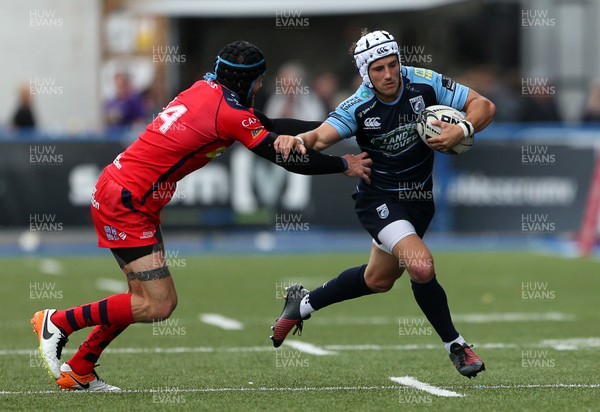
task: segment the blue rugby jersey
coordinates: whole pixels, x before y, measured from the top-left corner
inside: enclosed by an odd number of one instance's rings
[[[371,89],[362,84],[355,93],[340,104],[328,117],[325,122],[334,127],[343,139],[356,136],[357,142],[362,151],[367,152],[373,161],[371,180],[371,184],[367,185],[361,180],[359,190],[366,187],[389,193],[412,189],[427,190],[432,189],[432,176],[434,153],[420,138],[416,129],[416,121],[419,114],[426,107],[438,104],[450,106],[459,110],[463,109],[469,89],[447,77],[428,69],[405,66],[401,66],[402,83],[400,96],[393,102],[385,103],[378,99]]]

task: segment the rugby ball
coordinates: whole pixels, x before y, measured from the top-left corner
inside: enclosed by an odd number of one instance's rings
[[[451,107],[442,105],[434,105],[426,108],[421,112],[417,121],[417,131],[422,140],[427,146],[431,147],[428,141],[429,138],[440,135],[442,129],[438,126],[435,126],[430,123],[434,120],[440,120],[449,123],[456,124],[465,119],[465,117],[463,113]],[[464,153],[472,147],[474,140],[474,136],[468,136],[448,151],[442,153],[457,155]]]

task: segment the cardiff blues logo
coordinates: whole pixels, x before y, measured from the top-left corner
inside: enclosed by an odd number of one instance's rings
[[[409,99],[410,104],[414,113],[419,114],[423,111],[425,107],[425,103],[423,97],[420,95]]]
[[[389,215],[389,210],[386,204],[384,203],[376,208],[376,210],[378,214],[381,219],[386,219]]]

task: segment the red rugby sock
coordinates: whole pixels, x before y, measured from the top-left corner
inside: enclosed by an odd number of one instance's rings
[[[117,325],[122,327],[134,323],[134,320],[131,305],[131,294],[125,293],[110,296],[106,299],[64,310],[58,310],[52,315],[51,320],[56,326],[62,329],[68,335],[75,331],[86,327],[98,325]]]
[[[85,375],[91,373],[94,369],[99,358],[103,350],[122,332],[127,328],[127,325],[97,325],[94,329],[88,336],[71,359],[67,362],[74,372],[80,375]]]

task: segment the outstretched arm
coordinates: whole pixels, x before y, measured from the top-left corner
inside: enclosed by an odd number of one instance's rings
[[[259,110],[253,109],[253,112],[267,130],[279,135],[297,135],[317,128],[321,123],[321,121],[307,121],[290,118],[281,118],[271,119]]]
[[[270,132],[258,145],[251,149],[254,153],[291,172],[307,175],[313,175],[343,173],[347,176],[363,178],[367,183],[370,182],[369,177],[371,171],[369,167],[372,162],[364,152],[359,155],[346,155],[342,157],[337,157],[323,154],[311,148],[306,148],[304,153],[297,152],[301,156],[284,157],[275,150],[276,135]]]
[[[304,141],[306,146],[320,151],[325,149],[340,141],[341,141],[341,137],[337,131],[334,127],[327,123],[322,123],[320,126],[313,130],[303,133],[299,135]]]
[[[313,148],[314,150],[321,151],[340,141],[341,137],[334,127],[327,123],[322,123],[315,129],[292,137],[288,136],[279,136],[275,144],[276,151],[282,154],[286,158],[292,150],[298,150],[302,154],[306,153],[306,148]]]

